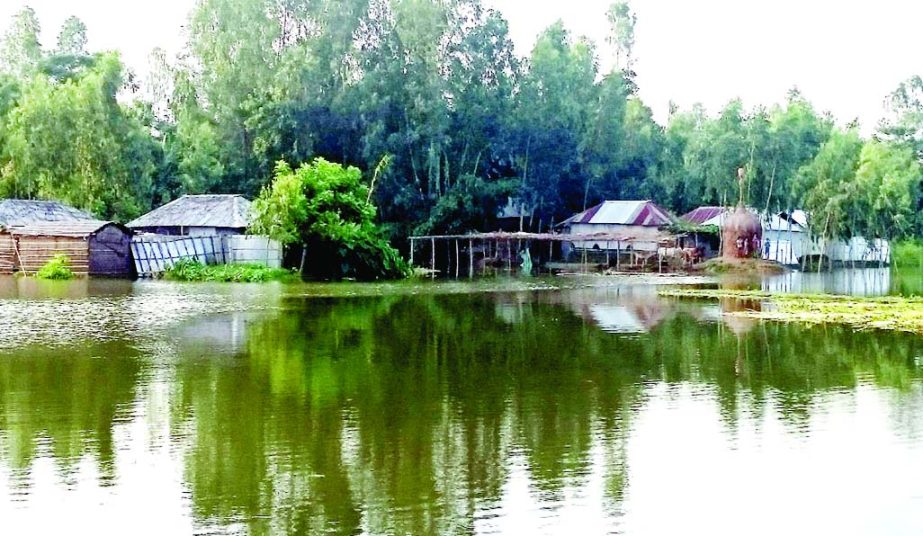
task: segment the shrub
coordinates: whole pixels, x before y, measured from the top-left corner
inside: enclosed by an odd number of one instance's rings
[[[75,277],[74,273],[70,268],[70,260],[65,254],[57,254],[44,265],[36,272],[36,277],[40,279],[53,280],[69,280]]]
[[[281,281],[295,281],[298,275],[291,271],[283,269],[270,268],[261,264],[232,264],[209,266],[192,259],[184,259],[175,263],[173,267],[167,270],[163,275],[167,279],[176,281],[199,282],[258,282]]]

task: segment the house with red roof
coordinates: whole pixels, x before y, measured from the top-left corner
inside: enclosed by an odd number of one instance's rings
[[[573,246],[578,249],[617,250],[625,250],[630,249],[648,251],[656,251],[660,242],[669,238],[670,234],[660,229],[675,222],[674,217],[667,211],[650,200],[619,200],[617,201],[605,201],[571,217],[557,225],[563,232],[576,235],[608,235],[603,239],[574,241]]]

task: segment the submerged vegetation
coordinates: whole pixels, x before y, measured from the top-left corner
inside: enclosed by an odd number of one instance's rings
[[[73,279],[75,275],[70,267],[70,258],[63,254],[57,254],[44,265],[36,272],[35,277],[39,279],[52,280],[68,280]]]
[[[198,282],[262,282],[279,281],[288,282],[298,280],[297,274],[285,269],[270,268],[261,264],[238,264],[206,265],[192,259],[184,259],[177,262],[165,272],[164,278],[175,281]]]
[[[732,307],[724,314],[769,320],[825,324],[830,323],[847,325],[860,329],[883,329],[919,333],[923,334],[923,298],[890,296],[880,297],[770,293],[758,291],[670,289],[658,292],[662,296],[669,297],[730,300],[760,304],[756,306],[741,308]]]

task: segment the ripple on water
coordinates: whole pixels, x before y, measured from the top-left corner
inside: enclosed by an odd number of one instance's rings
[[[211,314],[274,309],[278,301],[277,297],[267,292],[204,292],[191,286],[171,285],[152,285],[135,294],[119,296],[93,296],[80,298],[48,300],[32,299],[0,300],[0,350],[17,348],[34,344],[61,346],[81,341],[103,341],[128,338],[148,338],[164,329],[185,319]]]

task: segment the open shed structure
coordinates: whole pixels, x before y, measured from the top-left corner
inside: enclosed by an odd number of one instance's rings
[[[76,221],[37,222],[24,225],[5,227],[0,232],[0,248],[6,247],[0,255],[0,260],[9,259],[0,266],[0,273],[10,273],[17,271],[32,275],[57,254],[63,254],[68,257],[73,273],[80,275],[119,277],[130,277],[135,274],[131,254],[131,231],[122,225],[107,221],[93,220]]]
[[[128,223],[127,227],[136,231],[161,235],[186,236],[210,236],[239,235],[244,234],[251,221],[251,201],[240,195],[230,194],[226,195],[185,195],[150,212]]]

